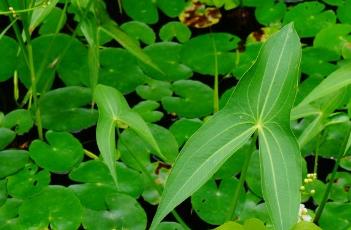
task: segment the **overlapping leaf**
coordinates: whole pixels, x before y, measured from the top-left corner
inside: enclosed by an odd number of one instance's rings
[[[298,210],[300,201],[299,187],[301,183],[301,161],[297,142],[290,129],[290,111],[295,99],[301,54],[299,39],[292,25],[289,24],[269,39],[262,49],[256,62],[253,66],[242,78],[227,105],[193,135],[182,150],[167,181],[161,202],[150,229],[155,229],[162,219],[174,208],[192,194],[211,177],[224,162],[242,146],[246,143],[254,132],[258,132],[260,147],[260,159],[263,181],[263,194],[275,229],[290,229],[297,221]]]

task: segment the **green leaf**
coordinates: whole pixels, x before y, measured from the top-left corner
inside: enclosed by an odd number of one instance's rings
[[[2,54],[0,57],[0,82],[6,81],[7,80],[13,76],[15,69],[17,65],[17,58],[18,60],[17,54],[18,46],[17,42],[13,39],[7,36],[0,36],[0,53]]]
[[[99,83],[114,87],[115,88],[124,94],[126,94],[134,91],[136,87],[143,84],[147,81],[147,77],[142,70],[138,65],[136,58],[127,51],[123,49],[117,48],[108,48],[100,51],[99,57],[101,66],[99,76]]]
[[[290,111],[293,104],[296,92],[301,54],[299,39],[291,23],[269,39],[264,45],[256,62],[240,81],[227,105],[202,126],[189,140],[180,153],[167,180],[160,204],[150,229],[155,229],[164,217],[179,204],[203,185],[220,167],[227,159],[246,143],[253,133],[258,132],[260,148],[260,159],[262,174],[263,193],[274,228],[279,229],[289,229],[297,222],[300,199],[299,188],[301,184],[301,163],[300,154],[297,142],[290,129]]]
[[[139,40],[148,45],[155,43],[156,37],[155,33],[154,32],[151,27],[150,28],[147,24],[137,21],[130,21],[125,23],[119,27],[123,30],[130,36],[137,40]]]
[[[102,156],[105,163],[108,167],[116,186],[118,185],[117,176],[115,170],[116,153],[115,148],[115,127],[119,128],[122,124],[126,124],[144,140],[151,145],[158,155],[163,159],[168,159],[162,155],[155,139],[144,121],[137,113],[132,111],[122,94],[114,88],[102,85],[97,85],[95,89],[95,93],[94,97],[99,109],[99,120],[98,120],[96,133],[97,143]]]
[[[204,75],[209,74],[214,76],[216,71],[220,74],[226,74],[230,72],[234,67],[236,54],[230,51],[236,48],[240,40],[239,38],[233,35],[226,33],[210,33],[212,34],[201,35],[191,39],[183,44],[180,56],[184,63],[186,65],[190,67],[195,71]]]
[[[180,44],[172,42],[160,42],[149,46],[144,49],[145,53],[154,61],[157,66],[161,69],[162,73],[146,65],[141,63],[141,66],[145,73],[154,79],[161,80],[166,80],[171,81],[190,78],[192,75],[192,70],[186,65],[182,64],[180,54],[182,47]]]
[[[5,229],[7,228],[3,228],[2,224],[18,216],[18,210],[22,202],[21,200],[14,198],[10,198],[6,200],[6,202],[1,206],[0,207],[0,229],[6,230]]]
[[[169,82],[154,80],[150,80],[147,85],[142,85],[137,87],[136,90],[137,94],[144,99],[149,100],[159,101],[164,97],[173,95],[172,94],[171,85]]]
[[[262,197],[262,186],[261,182],[262,178],[260,167],[260,161],[258,152],[254,152],[251,157],[247,173],[246,178],[246,183],[251,191],[257,196],[260,197]]]
[[[160,104],[154,101],[148,100],[147,101],[143,101],[139,103],[133,107],[133,111],[134,111],[140,114],[141,117],[147,122],[155,122],[159,121],[163,117],[163,113],[159,111],[156,111],[157,108],[159,108]]]
[[[105,200],[108,207],[108,210],[97,211],[86,209],[84,213],[83,220],[83,226],[87,229],[122,229],[141,230],[146,229],[147,217],[145,212],[137,201],[131,197],[127,195],[120,193],[115,193],[107,196]]]
[[[320,30],[336,23],[336,17],[333,11],[330,10],[324,11],[325,5],[316,1],[312,1],[310,2],[306,2],[298,4],[290,9],[285,15],[284,19],[284,23],[294,22],[298,33],[302,37],[310,37],[315,36]]]
[[[340,230],[347,229],[350,227],[351,223],[350,213],[351,211],[351,203],[333,202],[327,202],[324,209],[319,222],[319,226],[323,229],[327,229]]]
[[[2,126],[6,128],[13,129],[14,127],[14,131],[18,134],[21,135],[27,132],[32,128],[33,124],[33,119],[31,113],[27,110],[22,109],[18,109],[12,111],[5,116],[2,121]]]
[[[237,223],[232,221],[229,221],[216,228],[214,229],[217,230],[245,230],[243,226]]]
[[[173,18],[179,16],[181,12],[182,12],[186,5],[186,1],[184,0],[174,0],[170,1],[166,0],[156,0],[157,4],[161,11],[169,17]]]
[[[25,199],[30,197],[36,194],[49,185],[50,181],[50,173],[46,170],[39,170],[35,164],[27,164],[24,169],[15,174],[8,177],[8,181],[7,185],[8,193],[13,197],[21,199]]]
[[[82,129],[90,127],[96,123],[98,115],[96,110],[90,108],[86,108],[82,107],[91,103],[92,99],[91,89],[78,86],[68,86],[70,87],[59,88],[52,90],[40,97],[39,102],[39,106],[41,113],[42,124],[44,128],[59,131],[68,131],[73,132],[78,131]]]
[[[79,200],[74,194],[73,192],[66,188],[61,186],[51,186],[46,188],[40,193],[24,201],[19,210],[19,217],[21,222],[25,228],[46,228],[50,225],[54,229],[62,229],[73,230],[78,228],[80,224],[83,210]]]
[[[66,13],[60,8],[55,7],[50,13],[44,20],[39,30],[39,34],[41,35],[55,33],[63,28],[66,23],[67,19]],[[63,17],[63,19],[60,18]]]
[[[6,202],[7,198],[7,182],[4,178],[4,180],[0,180],[0,207]]]
[[[27,151],[21,150],[5,150],[0,152],[0,163],[1,161],[0,168],[0,178],[3,178],[12,174],[18,171],[23,168],[28,161],[28,155]]]
[[[351,13],[350,15],[351,9],[351,2],[349,1],[344,1],[343,3],[338,6],[337,11],[337,16],[341,23],[351,23]]]
[[[267,26],[272,23],[278,22],[282,19],[284,15],[286,10],[286,6],[284,2],[279,2],[275,4],[269,1],[264,4],[256,8],[255,13],[256,18],[259,23]]]
[[[44,6],[46,7],[36,7],[33,11],[31,15],[30,23],[29,27],[29,31],[32,32],[33,32],[38,25],[40,25],[51,12],[55,7],[58,2],[58,0],[54,0],[49,2],[51,3]],[[45,4],[47,3],[42,3]]]
[[[13,141],[16,137],[16,133],[13,131],[7,128],[0,128],[0,150],[2,150]]]
[[[137,21],[141,21],[146,23],[149,24],[153,24],[157,22],[158,20],[158,14],[157,9],[154,2],[150,0],[129,0],[127,1],[122,1],[122,5],[127,15]]]
[[[170,222],[161,222],[157,228],[156,230],[185,230],[182,225],[178,224],[180,223]]]
[[[60,173],[64,173],[69,171],[77,164],[83,159],[84,153],[83,147],[79,141],[71,134],[67,132],[60,132],[48,131],[45,136],[49,144],[45,143],[46,142],[40,140],[36,140],[32,142],[29,148],[29,153],[31,158],[35,161],[37,165],[52,172]]]
[[[183,43],[189,40],[191,36],[191,31],[186,25],[182,23],[177,21],[172,21],[174,22],[169,22],[163,25],[160,30],[159,34],[162,41],[172,41],[173,38],[176,38],[179,42]]]
[[[321,30],[316,36],[314,40],[313,45],[315,47],[320,47],[328,49],[340,55],[343,47],[349,42],[351,41],[351,25],[349,24],[335,24]]]
[[[177,140],[179,146],[183,145],[196,131],[197,130],[199,129],[203,122],[201,120],[197,119],[191,119],[181,118],[173,123],[170,127],[169,129],[173,134]]]
[[[231,215],[231,207],[227,205],[232,201],[234,195],[239,184],[239,182],[235,177],[230,177],[222,180],[218,182],[213,179],[210,180],[205,184],[196,192],[192,195],[191,200],[192,206],[195,211],[200,218],[206,222],[210,224],[217,225],[223,224],[226,220],[226,216]],[[243,187],[240,192],[241,192],[240,201],[243,202],[245,193]],[[217,182],[219,184],[217,187]]]
[[[192,80],[180,80],[172,83],[172,90],[179,96],[165,97],[162,98],[162,104],[165,110],[170,113],[174,113],[180,116],[190,118],[195,118],[205,116],[211,114],[213,105],[213,90],[208,86],[201,82]]]
[[[321,228],[320,228],[316,225],[314,223],[302,221],[303,222],[300,222],[293,227],[292,230],[321,230]]]

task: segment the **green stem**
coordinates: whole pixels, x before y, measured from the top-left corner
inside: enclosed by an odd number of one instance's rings
[[[212,38],[212,42],[214,53],[214,85],[213,102],[213,113],[215,113],[219,111],[219,81],[218,64],[217,50],[216,45],[214,39]],[[212,37],[212,32],[211,28],[210,27],[210,33]]]
[[[92,152],[86,149],[84,149],[84,154],[93,159],[98,159],[99,157]]]
[[[240,176],[239,182],[236,188],[233,198],[228,205],[229,205],[230,209],[228,213],[227,219],[228,221],[233,219],[235,215],[235,211],[240,197],[240,193],[245,181],[251,157],[253,153],[256,149],[257,133],[256,131],[252,139],[251,145],[251,149],[246,157],[241,171]]]
[[[147,178],[150,182],[151,184],[154,188],[159,194],[160,195],[162,195],[162,190],[152,177],[145,167],[134,154],[124,142],[121,138],[121,144],[126,148],[130,155],[135,161],[139,167],[139,168],[142,172]],[[175,210],[172,210],[171,212],[172,214],[178,222],[178,223],[182,225],[182,227],[186,230],[190,230],[190,229],[180,216]],[[119,138],[120,138],[120,132],[118,128],[117,129],[117,133]]]
[[[313,173],[315,173],[317,176],[318,166],[319,151],[320,143],[321,136],[320,133],[317,137],[316,149],[315,150],[314,164],[314,168]]]

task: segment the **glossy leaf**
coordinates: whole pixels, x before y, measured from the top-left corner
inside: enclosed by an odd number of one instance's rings
[[[7,36],[0,36],[0,53],[2,54],[0,57],[1,68],[0,69],[0,82],[8,80],[11,76],[13,76],[17,63],[17,52],[18,46],[17,42],[13,39]]]
[[[150,0],[130,0],[128,1],[122,1],[123,8],[128,16],[129,16],[135,20],[144,22],[148,24],[152,24],[157,22],[158,20],[158,14],[157,9],[154,2]]]
[[[130,36],[137,40],[139,40],[148,45],[150,45],[154,43],[156,39],[156,35],[155,34],[151,27],[150,27],[144,23],[137,21],[130,21],[121,25],[121,29],[123,30]]]
[[[21,135],[27,132],[32,128],[33,124],[33,119],[31,114],[28,110],[20,109],[16,109],[18,110],[14,110],[9,113],[3,118],[2,123],[1,125],[6,128],[13,129],[17,134]]]
[[[54,1],[50,1],[50,4],[44,3],[42,4],[48,4],[42,7],[38,7],[34,10],[33,11],[31,17],[29,28],[29,29],[32,33],[36,27],[41,24],[50,13],[55,7],[58,2],[58,0],[52,0]]]
[[[169,82],[163,81],[154,80],[150,80],[147,85],[142,85],[137,87],[136,90],[137,94],[144,99],[149,100],[159,101],[164,97],[173,95],[172,94],[171,85]]]
[[[173,134],[177,140],[179,146],[183,145],[201,126],[203,122],[201,120],[197,119],[191,119],[181,118],[173,123],[169,129]]]
[[[295,138],[290,129],[290,113],[296,93],[297,84],[301,54],[299,39],[291,23],[269,39],[262,49],[256,62],[240,81],[227,105],[202,126],[190,139],[182,150],[168,178],[158,210],[151,225],[151,229],[155,229],[162,219],[174,208],[192,194],[212,176],[229,157],[245,144],[254,132],[258,132],[263,191],[263,195],[266,202],[273,225],[277,229],[289,229],[297,222],[300,199],[299,189],[301,182],[301,162],[299,149]]]
[[[1,161],[0,168],[0,178],[3,178],[12,174],[24,167],[28,160],[28,155],[27,151],[21,150],[5,150],[0,152],[0,163]]]
[[[164,41],[170,41],[174,38],[177,38],[178,41],[183,43],[189,40],[191,36],[191,32],[189,28],[185,25],[179,22],[175,21],[176,22],[169,22],[161,27],[159,34],[161,39]]]
[[[16,133],[13,131],[7,128],[0,128],[0,150],[2,150],[14,140],[16,136]]]
[[[145,122],[137,113],[132,111],[122,94],[114,88],[102,85],[96,85],[94,97],[99,109],[99,118],[96,133],[97,143],[102,156],[105,163],[108,167],[116,185],[118,185],[117,176],[115,170],[116,153],[115,146],[115,128],[117,128],[124,124],[129,126],[133,130],[143,139],[152,146],[152,147],[162,159],[168,159],[163,156],[154,138]]]
[[[146,100],[148,101],[143,101],[139,103],[133,107],[133,110],[140,114],[143,119],[147,122],[155,122],[159,121],[163,117],[163,113],[155,109],[159,108],[160,104],[154,101]]]

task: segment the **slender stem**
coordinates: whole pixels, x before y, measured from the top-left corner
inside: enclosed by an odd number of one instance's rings
[[[214,85],[213,102],[213,113],[215,113],[219,111],[219,80],[218,65],[217,48],[214,39],[212,38],[212,42],[214,53]],[[212,36],[212,31],[210,27],[210,35]]]
[[[99,157],[90,151],[86,149],[84,149],[84,154],[93,159],[98,159]]]
[[[152,177],[145,167],[134,154],[124,142],[123,139],[120,139],[121,140],[121,144],[126,148],[130,155],[135,161],[139,167],[139,168],[142,172],[147,178],[156,191],[161,195],[162,194],[162,190]],[[175,210],[172,210],[171,212],[172,214],[178,222],[178,223],[182,225],[182,227],[186,230],[191,230],[180,216]],[[120,132],[118,128],[117,129],[118,137],[120,138]]]
[[[257,133],[258,132],[255,132],[251,143],[251,148],[248,154],[245,159],[240,175],[239,183],[238,184],[235,191],[233,198],[228,205],[229,205],[230,209],[228,213],[227,219],[228,221],[233,219],[235,215],[235,211],[240,197],[240,193],[245,181],[251,157],[253,153],[256,149]]]
[[[314,164],[314,168],[313,173],[315,173],[317,176],[318,166],[319,151],[320,143],[321,136],[320,133],[317,137],[316,149],[315,150]]]

